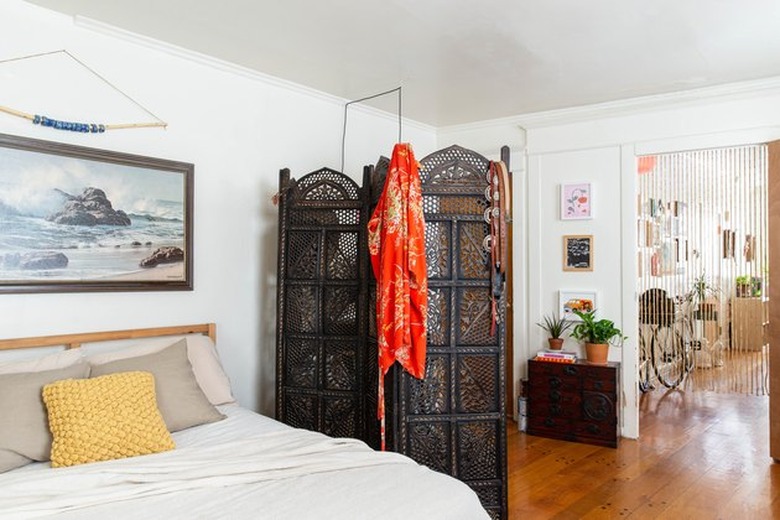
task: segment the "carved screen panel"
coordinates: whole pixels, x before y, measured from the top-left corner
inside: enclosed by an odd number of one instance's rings
[[[489,257],[482,245],[489,228],[484,220],[487,158],[459,147],[450,147],[421,160],[429,285],[427,371],[424,380],[416,380],[394,367],[386,379],[388,448],[405,454],[435,470],[455,476],[473,487],[492,518],[506,518],[505,332],[502,325],[491,335],[491,313]],[[376,418],[377,358],[374,283],[368,260],[366,229],[370,208],[380,194],[388,164],[384,158],[364,173],[363,188],[339,173],[325,168],[294,181],[284,169],[280,176],[279,267],[277,325],[277,418],[289,424],[334,435],[361,438],[376,448],[380,437]],[[499,302],[500,315],[505,313],[505,303]]]
[[[280,173],[279,244],[277,323],[277,419],[291,425],[341,437],[353,437],[368,441],[373,427],[367,420],[376,408],[376,399],[369,396],[370,363],[376,363],[376,354],[369,354],[368,329],[369,307],[366,234],[368,200],[364,191],[353,181],[339,172],[323,168],[296,180],[290,178],[288,169]]]
[[[425,380],[418,380],[397,369],[392,371],[395,388],[395,449],[436,470],[453,475],[469,484],[477,493],[492,518],[506,518],[506,497],[505,336],[502,324],[491,334],[491,299],[489,257],[482,244],[489,230],[483,216],[488,203],[486,199],[488,160],[474,152],[454,146],[430,155],[419,161],[426,223],[426,244],[429,284],[427,365]],[[505,303],[500,302],[500,313],[504,315]]]

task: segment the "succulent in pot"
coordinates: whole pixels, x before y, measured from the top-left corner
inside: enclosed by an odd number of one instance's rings
[[[555,313],[543,316],[542,322],[537,323],[538,326],[547,332],[549,336],[548,341],[550,350],[561,350],[563,343],[563,334],[571,328],[573,324],[573,322],[562,317]]]

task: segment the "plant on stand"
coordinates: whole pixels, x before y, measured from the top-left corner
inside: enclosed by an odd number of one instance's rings
[[[748,297],[750,292],[749,281],[749,277],[746,275],[740,275],[735,278],[736,297]]]
[[[694,308],[698,309],[701,304],[709,297],[719,297],[720,291],[718,287],[708,281],[704,272],[692,280],[690,288],[684,295],[684,300],[692,304]]]
[[[571,336],[585,343],[586,351],[586,355],[588,362],[595,364],[606,364],[608,355],[609,345],[619,346],[626,337],[622,335],[621,330],[617,328],[611,320],[605,319],[595,320],[595,310],[584,313],[575,309],[574,313],[583,320],[576,325],[572,331]]]
[[[695,350],[704,350],[708,355],[712,355],[711,351],[720,341],[716,337],[713,345],[709,345],[705,332],[705,322],[717,322],[718,318],[721,292],[718,286],[708,281],[704,273],[703,273],[693,279],[689,290],[682,296],[683,314],[688,319],[683,321],[683,334],[690,336],[688,339]],[[713,327],[718,329],[717,324]]]
[[[536,324],[548,333],[548,342],[550,350],[561,350],[564,340],[562,336],[566,331],[572,327],[573,322],[565,319],[554,313],[553,314],[545,315],[542,322]]]

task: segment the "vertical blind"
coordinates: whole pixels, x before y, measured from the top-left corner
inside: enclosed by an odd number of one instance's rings
[[[767,146],[754,145],[638,157],[637,235],[640,359],[640,384],[643,390],[664,386],[763,395],[768,392],[767,296],[768,272],[767,225]]]

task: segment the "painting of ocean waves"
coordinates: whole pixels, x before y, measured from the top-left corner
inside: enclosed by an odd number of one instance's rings
[[[44,217],[0,214],[0,267],[4,267],[3,258],[10,254],[40,251],[60,251],[69,258],[68,268],[59,269],[25,270],[0,269],[0,279],[15,279],[21,277],[63,277],[77,279],[112,276],[139,270],[139,261],[148,254],[148,249],[163,246],[184,246],[183,221],[175,219],[161,220],[150,214],[130,214],[131,226],[119,227],[97,225],[93,227],[61,225],[46,221]]]
[[[0,282],[45,280],[49,281],[140,280],[183,280],[185,276],[186,226],[186,179],[182,173],[8,148],[0,148]]]

